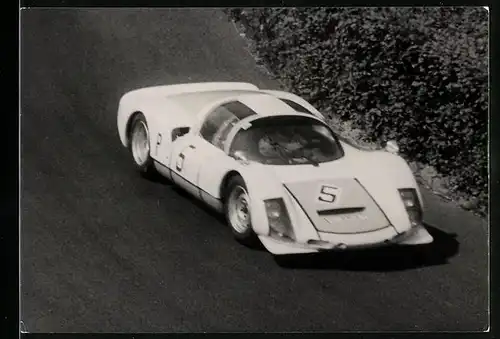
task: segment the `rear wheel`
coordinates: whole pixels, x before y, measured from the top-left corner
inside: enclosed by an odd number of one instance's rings
[[[258,243],[258,239],[252,227],[251,220],[251,214],[250,201],[246,186],[243,179],[239,176],[235,176],[229,180],[229,181],[225,191],[225,200],[224,207],[226,219],[230,227],[235,238],[242,243],[249,246],[253,246]]]
[[[137,113],[134,117],[131,123],[129,138],[130,141],[129,146],[135,164],[139,171],[144,175],[151,175],[156,173],[154,166],[153,160],[150,155],[149,129],[145,118],[142,113]]]

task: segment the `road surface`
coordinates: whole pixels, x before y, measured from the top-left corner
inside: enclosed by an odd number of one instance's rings
[[[116,130],[117,99],[126,91],[143,86],[198,81],[247,81],[269,88],[278,86],[258,69],[234,27],[220,10],[201,9],[24,10],[22,14],[22,255],[21,317],[29,332],[120,332],[309,331],[482,330],[488,327],[488,287],[487,222],[424,191],[428,209],[426,222],[436,239],[433,250],[425,255],[412,251],[363,252],[341,255],[300,256],[294,266],[281,266],[266,251],[249,249],[237,244],[220,218],[166,182],[154,182],[143,179],[134,171],[130,155],[121,147]]]

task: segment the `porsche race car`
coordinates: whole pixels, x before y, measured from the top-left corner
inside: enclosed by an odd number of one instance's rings
[[[276,255],[362,248],[399,244],[418,245],[431,243],[433,239],[423,225],[423,200],[416,181],[407,163],[397,153],[397,143],[389,142],[384,150],[365,150],[349,142],[333,132],[320,112],[306,100],[289,92],[260,89],[253,84],[241,82],[203,82],[141,88],[125,93],[120,100],[117,119],[118,130],[122,145],[130,150],[135,166],[144,174],[160,174],[219,212],[224,214],[235,238],[244,244],[259,240],[268,251]]]

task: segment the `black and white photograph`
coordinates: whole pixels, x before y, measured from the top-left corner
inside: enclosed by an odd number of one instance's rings
[[[490,18],[489,7],[298,7],[20,8],[20,123],[19,323],[21,333],[225,333],[452,332],[485,332],[490,330],[489,78]]]

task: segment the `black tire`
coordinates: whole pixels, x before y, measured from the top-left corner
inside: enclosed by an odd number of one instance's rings
[[[257,236],[254,231],[250,221],[247,229],[243,231],[239,231],[233,224],[231,220],[230,213],[231,195],[237,190],[241,189],[247,190],[246,184],[241,176],[235,174],[228,182],[224,191],[224,212],[225,218],[232,232],[235,239],[239,242],[245,245],[253,248],[257,246],[260,242]]]
[[[131,152],[133,160],[135,166],[142,176],[147,177],[152,177],[157,174],[156,170],[154,166],[154,160],[150,156],[149,130],[145,117],[142,113],[136,113],[132,119],[130,126],[128,135],[129,141],[129,151]],[[136,136],[135,132],[137,128],[142,128],[143,126],[146,130],[146,134],[148,147],[147,154],[143,161],[138,161],[134,152],[134,143]]]

